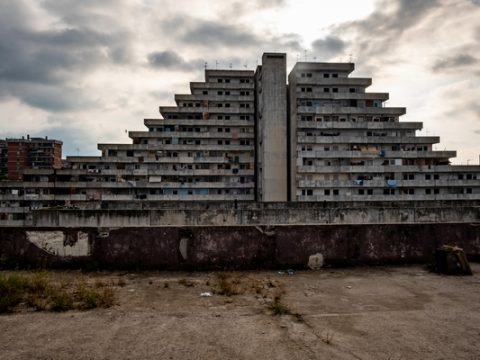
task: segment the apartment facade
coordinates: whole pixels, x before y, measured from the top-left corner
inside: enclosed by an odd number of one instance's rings
[[[480,195],[480,166],[450,166],[450,159],[456,156],[456,151],[435,151],[432,146],[441,140],[435,136],[417,136],[416,131],[422,129],[422,122],[400,122],[400,117],[406,113],[406,108],[386,107],[385,103],[389,98],[389,93],[374,93],[365,91],[373,79],[350,77],[355,65],[351,63],[296,63],[289,75],[289,143],[291,147],[289,173],[289,200],[294,201],[362,201],[428,200],[441,200],[478,199]]]

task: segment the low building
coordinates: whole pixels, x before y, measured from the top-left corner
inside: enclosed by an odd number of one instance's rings
[[[8,180],[21,180],[26,169],[59,169],[62,165],[62,141],[46,138],[31,138],[29,135],[20,139],[12,138],[6,138],[7,158],[7,168]]]

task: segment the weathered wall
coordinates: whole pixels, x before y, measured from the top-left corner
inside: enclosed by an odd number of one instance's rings
[[[185,269],[203,270],[208,269],[231,269],[305,267],[309,256],[318,252],[323,254],[327,265],[364,263],[368,264],[422,262],[430,260],[433,249],[442,244],[452,244],[463,247],[471,260],[480,259],[480,225],[459,223],[443,224],[430,224],[346,225],[250,226],[151,227],[127,227],[115,229],[82,228],[68,229],[30,228],[0,228],[0,265],[5,266],[31,266],[105,268],[166,269],[174,270]],[[63,239],[63,249],[59,239]]]
[[[41,210],[33,212],[31,226],[42,227],[63,227],[67,228],[90,227],[152,227],[175,226],[226,226],[279,225],[364,224],[412,224],[435,223],[463,223],[480,222],[480,206],[472,206],[415,207],[411,206],[393,207],[351,207],[325,208],[318,206],[314,208],[299,208],[291,207],[258,209],[254,208],[238,209],[162,209],[140,210]]]

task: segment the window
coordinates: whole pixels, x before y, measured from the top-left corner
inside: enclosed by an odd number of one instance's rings
[[[367,194],[369,195],[373,195],[373,189],[367,189]]]
[[[133,150],[127,150],[126,155],[128,157],[133,157]]]
[[[223,95],[223,91],[217,91],[217,95]]]
[[[338,74],[337,73],[333,73],[332,76],[334,78],[338,78]]]
[[[223,79],[217,79],[218,84],[219,83],[223,83]]]
[[[434,194],[439,194],[439,189],[434,189]]]
[[[356,91],[356,89],[354,88],[349,88],[349,92],[351,93],[355,93]]]
[[[360,195],[364,195],[365,194],[365,190],[363,189],[358,189],[358,194]]]
[[[332,91],[334,93],[338,93],[338,88],[333,88]]]
[[[325,189],[324,191],[324,195],[327,196],[331,195],[330,194],[330,189]]]
[[[323,76],[325,78],[329,78],[330,76],[330,74],[326,73],[324,73]]]
[[[439,180],[439,174],[434,174],[434,180]]]
[[[328,92],[331,90],[328,88],[324,88],[324,92]]]
[[[334,189],[333,191],[333,195],[336,196],[340,195],[339,194],[339,190],[338,189]]]
[[[307,196],[312,196],[313,194],[313,190],[312,189],[308,189],[307,192]]]
[[[208,91],[207,90],[203,90],[202,94],[204,95],[208,95]]]
[[[431,180],[431,174],[425,174],[425,180]]]
[[[312,73],[307,73],[306,76],[307,78],[311,78],[312,77]]]

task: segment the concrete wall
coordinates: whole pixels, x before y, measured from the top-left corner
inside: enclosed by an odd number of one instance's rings
[[[114,268],[188,270],[273,268],[305,268],[310,254],[323,253],[326,265],[401,263],[430,261],[435,247],[444,244],[457,245],[464,248],[470,260],[480,260],[480,226],[473,224],[434,224],[345,225],[283,226],[251,226],[243,227],[233,226],[173,227],[153,228],[149,227],[106,229],[97,228],[51,229],[0,228],[0,267],[29,266],[101,268]]]
[[[38,210],[32,212],[32,218],[28,225],[41,228],[75,228],[88,227],[92,228],[157,227],[180,226],[245,226],[268,225],[336,225],[383,224],[414,224],[437,223],[480,223],[480,206],[465,204],[437,206],[406,204],[402,206],[356,206],[348,205],[333,207],[317,204],[309,206],[282,206],[274,206],[260,207],[227,207],[223,208],[219,206],[211,208],[200,207],[171,209],[120,210]]]

